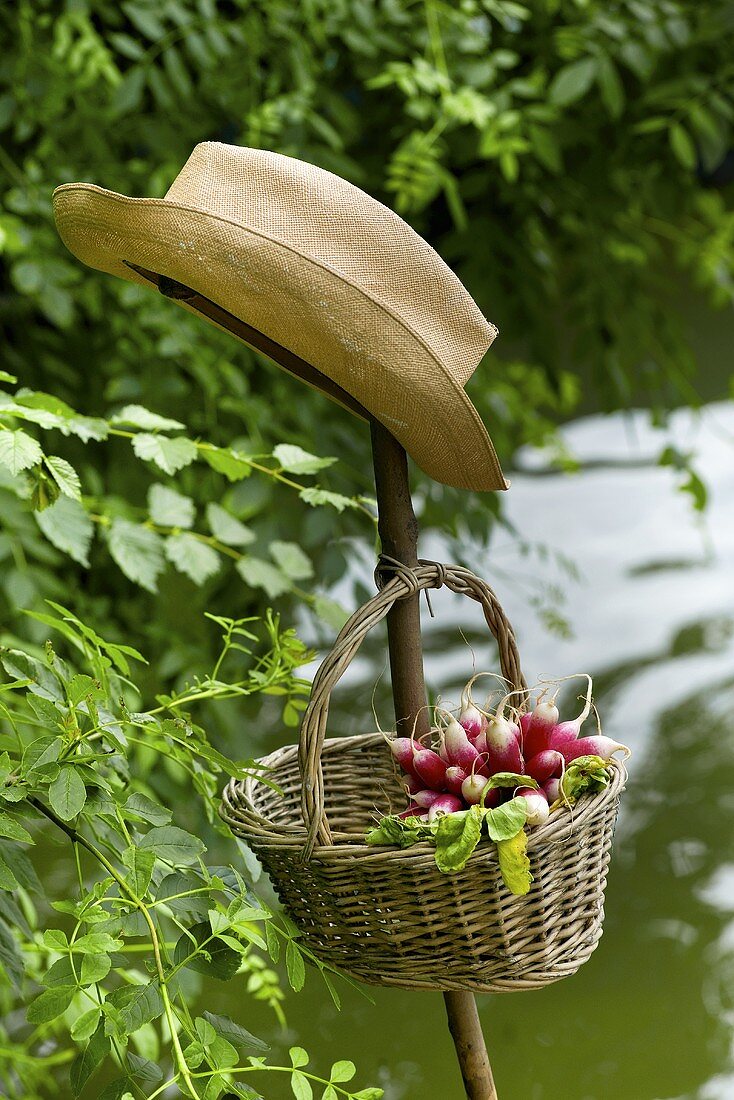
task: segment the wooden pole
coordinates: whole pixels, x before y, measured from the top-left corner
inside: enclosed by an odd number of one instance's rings
[[[371,429],[380,540],[383,553],[410,567],[417,565],[418,527],[409,490],[406,453],[394,437],[379,423],[371,421]],[[403,736],[411,732],[414,724],[418,737],[430,729],[426,704],[420,626],[419,594],[395,603],[387,617],[388,639],[392,687],[398,733]],[[459,991],[444,993],[445,1006],[468,1100],[498,1100],[491,1068],[473,994]]]

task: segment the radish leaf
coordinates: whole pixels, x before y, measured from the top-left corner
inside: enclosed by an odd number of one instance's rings
[[[527,804],[524,798],[518,797],[498,807],[486,810],[487,831],[491,839],[497,842],[501,842],[513,838],[518,832],[522,830],[527,818]]]
[[[514,836],[497,842],[500,869],[504,883],[513,894],[523,895],[528,893],[532,881],[529,859],[527,855],[527,833],[521,828]]]
[[[462,870],[479,842],[484,812],[480,806],[472,806],[469,810],[456,812],[440,817],[436,837],[436,863],[439,870],[445,874]]]

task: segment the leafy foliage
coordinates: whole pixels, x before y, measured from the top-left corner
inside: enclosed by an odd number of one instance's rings
[[[229,774],[241,778],[261,770],[253,760],[230,760],[213,747],[189,710],[206,698],[222,699],[278,689],[296,695],[304,686],[294,673],[310,654],[269,617],[264,646],[245,622],[223,621],[223,646],[214,671],[184,692],[143,711],[130,674],[143,658],[132,647],[110,644],[62,606],[43,617],[82,658],[82,672],[60,657],[49,642],[40,655],[5,648],[0,655],[7,681],[0,689],[0,800],[0,831],[5,839],[0,857],[0,948],[5,976],[0,984],[0,1004],[18,995],[28,1003],[24,1021],[0,1025],[0,1073],[9,1097],[39,1098],[52,1066],[66,1064],[72,1094],[77,1097],[106,1062],[114,1064],[117,1075],[103,1096],[156,1097],[176,1086],[183,1095],[208,1100],[227,1095],[249,1095],[248,1074],[289,1073],[295,1095],[312,1095],[311,1082],[317,1082],[334,1096],[360,1096],[340,1086],[356,1073],[351,1063],[337,1062],[327,1080],[305,1070],[310,1056],[298,1047],[289,1067],[270,1064],[267,1044],[227,1016],[192,1012],[190,975],[200,973],[226,982],[243,973],[261,978],[256,988],[283,1020],[278,979],[265,960],[277,960],[284,945],[290,983],[296,991],[304,985],[307,964],[324,971],[288,919],[265,906],[236,867],[207,863],[207,842],[173,822],[173,815],[130,770],[135,745],[182,768],[213,828],[218,787]],[[74,897],[48,898],[26,849],[51,830],[69,844],[79,883]],[[223,667],[249,648],[253,663],[242,679],[223,680]]]

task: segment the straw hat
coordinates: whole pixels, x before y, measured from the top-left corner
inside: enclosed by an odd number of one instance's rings
[[[54,212],[59,233],[69,249],[87,265],[143,285],[153,285],[182,305],[268,354],[287,369],[365,418],[373,417],[388,428],[426,474],[449,485],[474,490],[505,489],[507,485],[485,427],[463,388],[497,333],[459,281],[433,249],[391,210],[338,176],[297,159],[262,150],[208,142],[198,144],[163,199],[132,198],[86,183],[65,184],[54,192]]]

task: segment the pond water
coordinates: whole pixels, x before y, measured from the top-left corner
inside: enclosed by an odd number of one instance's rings
[[[467,548],[468,563],[493,583],[516,630],[528,679],[590,671],[606,733],[629,744],[633,751],[607,891],[605,932],[597,951],[578,974],[539,991],[477,998],[500,1097],[538,1100],[734,1100],[734,521],[734,405],[717,403],[697,416],[681,411],[665,432],[651,429],[646,414],[582,419],[567,427],[565,439],[583,465],[574,477],[547,472],[542,454],[525,454],[506,500],[508,516],[530,542],[543,544],[548,552],[520,556],[510,535],[499,535],[489,551]],[[458,1099],[463,1094],[439,994],[370,988],[369,999],[344,986],[342,1012],[336,1012],[317,976],[310,973],[304,992],[287,1002],[288,1030],[280,1033],[265,1008],[248,1009],[248,1027],[269,1038],[278,1053],[297,1041],[327,1066],[330,1056],[354,1059],[361,1081],[383,1085],[387,1100]],[[433,598],[436,620],[426,619],[426,670],[430,688],[454,699],[471,669],[470,642],[479,668],[497,668],[496,657],[476,606],[442,593]],[[370,712],[373,693],[383,725],[390,723],[382,638],[359,656],[333,707],[333,732],[353,733],[373,728]],[[677,475],[655,463],[666,438],[698,453],[697,468],[711,490],[710,506],[701,520],[685,495],[675,491]],[[554,635],[540,624],[533,599],[544,590],[574,630],[571,638]],[[207,989],[214,1010],[238,1012],[238,994],[221,986]],[[262,1083],[269,1100],[290,1095],[284,1081]],[[572,558],[581,575],[571,580],[553,552]],[[422,556],[446,559],[439,545],[422,545]],[[354,566],[354,575],[369,583],[367,560]],[[348,582],[339,595],[351,604]]]

